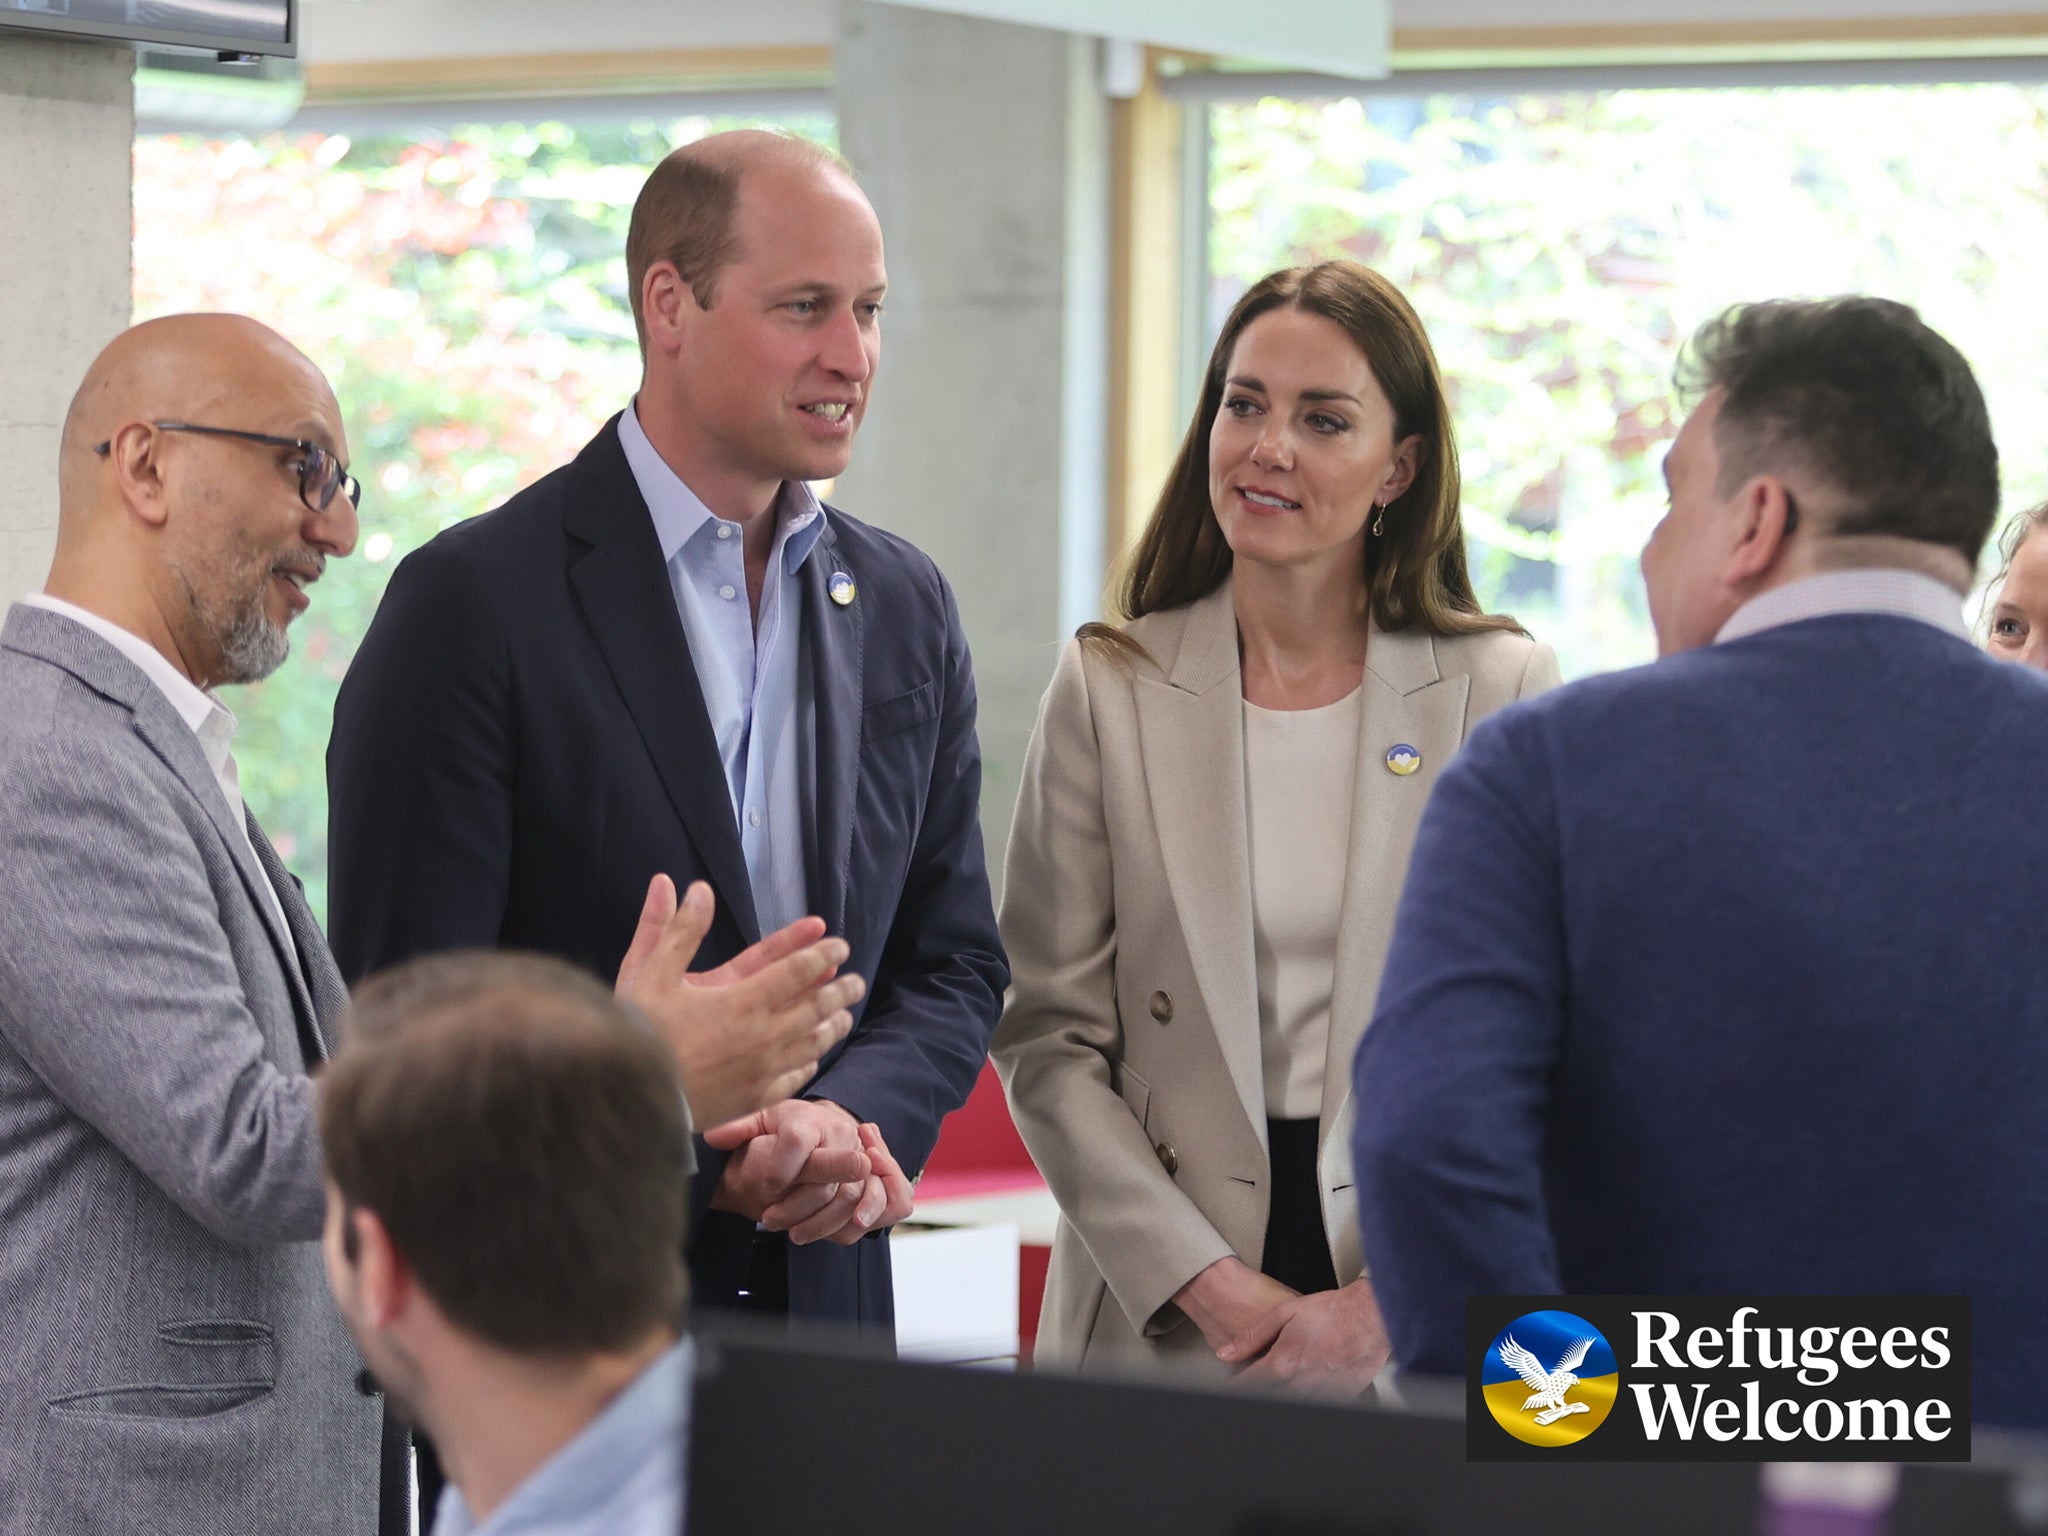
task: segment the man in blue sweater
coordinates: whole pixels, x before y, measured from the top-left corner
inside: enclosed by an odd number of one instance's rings
[[[1671,507],[1642,556],[1661,660],[1570,686],[1489,719],[1445,772],[1422,821],[1375,1016],[1358,1058],[1356,1166],[1366,1254],[1398,1361],[1414,1372],[1462,1373],[1467,1295],[1544,1293],[1966,1293],[1972,1297],[1975,1414],[1989,1424],[2048,1425],[2048,944],[2042,943],[2048,820],[2032,787],[2048,760],[2048,679],[1990,660],[1970,645],[1960,607],[1998,506],[1997,458],[1982,397],[1964,358],[1902,305],[1851,298],[1738,307],[1703,329],[1688,359],[1698,401],[1665,462]]]

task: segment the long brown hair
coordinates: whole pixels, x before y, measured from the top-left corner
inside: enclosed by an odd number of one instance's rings
[[[1365,575],[1370,616],[1386,631],[1416,628],[1445,637],[1497,630],[1522,631],[1511,617],[1484,614],[1471,587],[1460,514],[1461,479],[1449,407],[1434,353],[1420,319],[1400,292],[1380,274],[1356,262],[1333,261],[1270,273],[1244,293],[1224,323],[1208,364],[1198,405],[1158,501],[1112,592],[1112,612],[1124,622],[1191,603],[1215,591],[1232,571],[1233,555],[1216,519],[1208,485],[1208,437],[1223,400],[1226,373],[1236,341],[1255,318],[1286,305],[1333,320],[1362,351],[1395,413],[1394,440],[1421,436],[1421,464],[1409,488],[1383,510],[1384,532],[1365,541]],[[1099,623],[1082,626],[1081,638],[1108,642],[1118,650],[1143,650],[1119,627]]]

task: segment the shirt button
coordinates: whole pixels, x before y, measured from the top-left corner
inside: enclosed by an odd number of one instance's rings
[[[760,827],[763,822],[763,817],[761,812],[757,810],[749,812],[748,817],[749,825],[756,828]]]
[[[722,540],[727,539],[733,536],[733,528],[731,524],[721,520],[717,524],[716,537]]]
[[[733,600],[736,595],[736,588],[730,584],[725,584],[718,589],[720,597],[726,600]]]

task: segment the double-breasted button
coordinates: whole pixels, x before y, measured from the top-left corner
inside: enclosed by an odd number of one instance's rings
[[[1179,1163],[1177,1153],[1171,1145],[1162,1142],[1156,1145],[1155,1152],[1164,1170],[1170,1175],[1177,1174]]]
[[[1170,1023],[1174,1015],[1174,1006],[1170,995],[1163,990],[1156,990],[1149,999],[1149,1010],[1152,1017],[1162,1025]]]

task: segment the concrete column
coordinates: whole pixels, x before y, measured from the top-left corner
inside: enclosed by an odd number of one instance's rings
[[[0,34],[0,488],[0,607],[41,586],[55,545],[58,443],[67,403],[95,354],[130,321],[134,54],[126,48]]]
[[[997,881],[1029,732],[1064,637],[1098,612],[1103,582],[1106,451],[1109,112],[1097,83],[1095,42],[1061,33],[843,0],[836,51],[836,102],[841,143],[881,217],[890,280],[878,388],[851,465],[832,498],[850,512],[908,537],[933,556],[955,588],[974,655],[985,771],[983,824]]]

